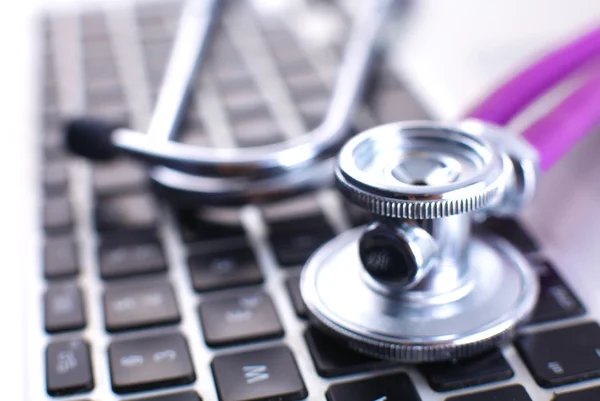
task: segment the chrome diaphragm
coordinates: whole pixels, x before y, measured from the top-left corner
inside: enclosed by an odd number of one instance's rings
[[[343,233],[322,246],[308,261],[302,272],[301,291],[312,321],[327,332],[361,352],[382,358],[410,362],[437,361],[471,356],[510,340],[516,327],[531,315],[540,289],[537,278],[526,259],[512,245],[498,237],[472,230],[473,221],[491,214],[513,212],[528,200],[516,198],[528,196],[537,176],[535,153],[521,143],[498,145],[498,128],[474,121],[457,124],[441,124],[429,122],[411,122],[383,125],[364,132],[351,139],[340,152],[336,168],[336,179],[339,189],[349,200],[373,215],[373,223]],[[519,138],[506,133],[504,140],[520,142]]]

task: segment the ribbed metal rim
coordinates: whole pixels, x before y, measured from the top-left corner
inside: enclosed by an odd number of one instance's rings
[[[334,337],[356,351],[376,358],[408,363],[418,363],[435,362],[472,357],[494,348],[507,344],[513,340],[516,332],[516,324],[490,337],[474,342],[462,344],[400,344],[386,343],[365,337],[344,329],[318,317],[309,310],[308,312],[310,321],[327,334]]]
[[[338,168],[336,170],[336,184],[339,189],[349,200],[373,214],[392,218],[415,219],[434,219],[456,215],[482,209],[494,201],[503,192],[508,176],[507,169],[503,169],[503,173],[499,175],[495,181],[473,193],[457,199],[411,200],[389,198],[369,193],[348,182],[345,176]]]
[[[457,125],[415,121],[383,125],[366,131],[349,140],[340,153],[335,171],[336,185],[345,196],[352,202],[374,214],[386,217],[410,219],[436,219],[479,210],[491,204],[500,198],[511,178],[512,165],[507,155],[495,151],[488,142],[479,135],[472,134]],[[448,185],[448,188],[433,190],[425,186],[422,191],[418,187],[406,186],[406,194],[400,189],[381,188],[365,181],[368,180],[354,162],[353,152],[361,146],[364,141],[378,141],[388,135],[397,135],[402,132],[408,132],[411,138],[416,138],[421,130],[425,131],[440,130],[440,138],[444,139],[442,130],[456,136],[457,146],[471,147],[474,153],[484,152],[486,163],[476,176],[458,185]],[[431,134],[424,133],[425,137],[431,137]]]

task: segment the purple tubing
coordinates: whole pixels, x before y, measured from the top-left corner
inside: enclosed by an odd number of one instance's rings
[[[586,82],[546,115],[527,128],[523,133],[523,137],[529,141],[539,152],[542,171],[547,171],[571,149],[577,142],[585,137],[600,121],[600,74]]]
[[[468,116],[500,125],[506,125],[514,116],[531,103],[540,95],[555,85],[595,56],[600,56],[600,27],[545,56],[537,62],[530,66],[496,90],[475,108]]]

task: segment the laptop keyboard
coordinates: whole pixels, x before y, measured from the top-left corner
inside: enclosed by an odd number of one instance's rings
[[[493,218],[482,227],[504,236],[533,260],[543,288],[536,312],[512,346],[463,361],[410,366],[379,360],[351,351],[308,325],[297,279],[302,265],[319,246],[343,230],[367,222],[369,218],[328,189],[277,205],[244,207],[240,210],[175,209],[152,196],[145,167],[128,159],[92,164],[65,154],[61,139],[62,119],[81,113],[117,121],[139,130],[145,130],[169,54],[181,2],[144,2],[105,9],[89,7],[79,11],[50,13],[42,20],[43,60],[40,143],[43,157],[40,178],[44,196],[40,216],[43,244],[42,283],[32,296],[40,298],[40,320],[33,324],[35,358],[31,367],[30,399],[115,400],[125,395],[139,401],[223,401],[264,400],[393,401],[592,400],[600,393],[594,378],[600,376],[600,328],[586,317],[585,308],[534,239],[514,220]],[[228,2],[198,80],[179,140],[193,145],[246,147],[278,142],[302,134],[317,126],[323,118],[352,16],[336,2],[321,2],[283,15],[261,12],[248,2]],[[356,118],[354,131],[390,121],[427,118],[427,112],[384,61],[376,69],[365,103]],[[302,17],[318,28],[326,20],[321,42],[303,36]]]

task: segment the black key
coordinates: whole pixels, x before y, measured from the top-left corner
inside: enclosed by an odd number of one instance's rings
[[[534,262],[532,264],[540,279],[541,289],[536,308],[530,322],[533,323],[540,323],[578,316],[584,314],[585,310],[581,303],[573,293],[567,286],[550,263],[546,261]]]
[[[58,196],[52,196],[54,197],[49,197],[44,200],[44,229],[50,233],[64,232],[71,229],[73,225],[73,219],[70,201],[66,197]]]
[[[93,172],[93,184],[95,192],[101,194],[112,194],[138,191],[145,188],[148,181],[148,175],[146,166],[127,160],[122,159],[113,162],[94,165]]]
[[[162,283],[128,284],[120,283],[107,289],[104,295],[104,308],[106,329],[111,332],[178,323],[180,319],[180,315],[172,288],[169,283],[161,282]]]
[[[320,97],[316,97],[308,98],[298,103],[297,107],[307,130],[311,130],[317,127],[323,122],[330,100],[330,96],[322,96]]]
[[[241,120],[234,125],[234,135],[239,146],[246,147],[256,146],[275,143],[281,141],[282,137],[281,130],[275,121],[268,115],[266,117]],[[258,114],[258,111],[253,111],[253,114]]]
[[[404,373],[394,373],[386,375],[343,383],[335,384],[330,386],[326,394],[328,401],[347,401],[352,400],[385,401],[422,401],[408,375]]]
[[[201,400],[197,393],[193,391],[187,391],[185,392],[171,393],[164,395],[152,397],[137,398],[133,401],[201,401]]]
[[[253,102],[246,105],[240,105],[243,107],[231,108],[227,110],[228,114],[228,118],[231,122],[234,132],[236,132],[236,139],[244,141],[247,139],[243,133],[247,131],[241,128],[244,126],[243,121],[258,121],[266,119],[271,116],[269,109],[266,103],[262,102]],[[258,138],[261,134],[255,131]]]
[[[305,319],[308,317],[307,313],[307,308],[301,295],[299,286],[300,278],[298,277],[291,277],[286,280],[286,286],[292,302],[295,311],[298,317]]]
[[[45,320],[45,330],[50,333],[65,331],[82,329],[86,324],[86,317],[85,317],[83,296],[81,291],[76,285],[66,285],[58,287],[50,287],[46,292],[44,298]]]
[[[523,401],[532,401],[531,397],[527,393],[524,387],[517,385],[513,385],[490,390],[447,398],[446,401]]]
[[[274,306],[267,294],[260,291],[246,294],[203,302],[199,307],[199,311],[206,343],[210,346],[219,346],[280,337],[283,335],[283,329]]]
[[[591,322],[568,327],[528,334],[522,334],[517,338],[516,345],[519,352],[535,379],[541,387],[549,388],[590,379],[600,376],[600,327],[596,322]]]
[[[80,393],[90,391],[94,386],[89,346],[84,340],[71,340],[51,343],[47,346],[46,353],[46,382],[48,394],[55,396]]]
[[[233,249],[221,250],[217,250],[213,252],[191,254],[188,260],[191,276],[193,283],[194,289],[199,292],[230,288],[248,285],[262,284],[263,278],[252,249],[247,245],[241,248],[234,247]]]
[[[96,228],[100,231],[124,231],[150,229],[154,227],[157,221],[156,217],[158,213],[154,202],[149,193],[140,193],[138,194],[127,194],[107,196],[98,196],[96,202]]]
[[[368,371],[389,367],[395,364],[392,362],[374,358],[354,351],[344,346],[338,341],[331,338],[317,329],[311,327],[304,333],[304,337],[309,349],[314,364],[317,371],[320,376],[328,378]]]
[[[596,400],[600,399],[600,387],[594,387],[577,391],[573,391],[566,393],[560,394],[556,394],[552,401],[587,401]]]
[[[530,235],[518,221],[508,218],[490,217],[484,222],[484,226],[488,229],[510,241],[515,246],[524,253],[531,253],[539,250],[539,246],[532,236]]]
[[[152,242],[129,243],[122,243],[124,244],[104,242],[100,249],[100,266],[101,276],[106,279],[136,275],[141,274],[158,273],[166,271],[166,260],[161,246],[158,241],[150,241]]]
[[[195,381],[195,375],[188,348],[187,342],[181,334],[170,334],[143,338],[124,340],[112,343],[109,348],[109,354],[112,388],[117,393],[128,393],[190,383]]]
[[[68,184],[67,163],[63,160],[55,160],[53,161],[46,161],[43,170],[43,178],[45,193],[53,195],[60,194],[65,194]]]
[[[446,362],[426,364],[421,366],[422,371],[430,385],[434,390],[442,392],[474,386],[504,380],[511,378],[514,374],[511,368],[499,350],[496,350],[471,358],[459,360],[455,362]]]
[[[250,86],[243,87],[237,86],[234,91],[231,87],[231,83],[225,83],[230,89],[222,93],[223,97],[223,103],[226,109],[231,113],[238,114],[237,118],[239,121],[239,114],[246,114],[253,113],[264,107],[264,97],[260,91],[256,87]],[[237,67],[224,67],[222,71],[231,70],[227,72],[232,78],[237,80],[246,78],[246,72],[236,70]]]
[[[57,129],[49,129],[46,133],[42,138],[45,153],[47,158],[50,156],[54,158],[61,158],[65,156],[64,148],[62,148],[63,140],[63,136],[61,131]]]
[[[286,81],[292,97],[298,102],[308,99],[321,98],[329,98],[329,91],[319,76],[314,71],[309,73],[294,74],[287,77]]]
[[[184,243],[200,243],[208,241],[227,239],[234,239],[239,240],[244,238],[245,232],[241,225],[231,225],[219,224],[202,219],[200,215],[193,211],[189,210],[179,210],[176,214]]]
[[[70,236],[54,236],[45,238],[44,259],[44,276],[48,279],[71,277],[77,275],[79,271],[79,265],[77,259],[77,254],[74,239]]]
[[[324,243],[333,238],[335,234],[332,228],[324,221],[323,217],[317,216],[318,217],[293,220],[271,224],[270,240],[277,260],[280,265],[285,267],[292,266],[303,265],[310,256]]]
[[[265,400],[292,401],[304,399],[308,394],[292,353],[286,346],[278,346],[247,352],[217,356],[212,363],[212,368],[220,401],[258,401]]]

